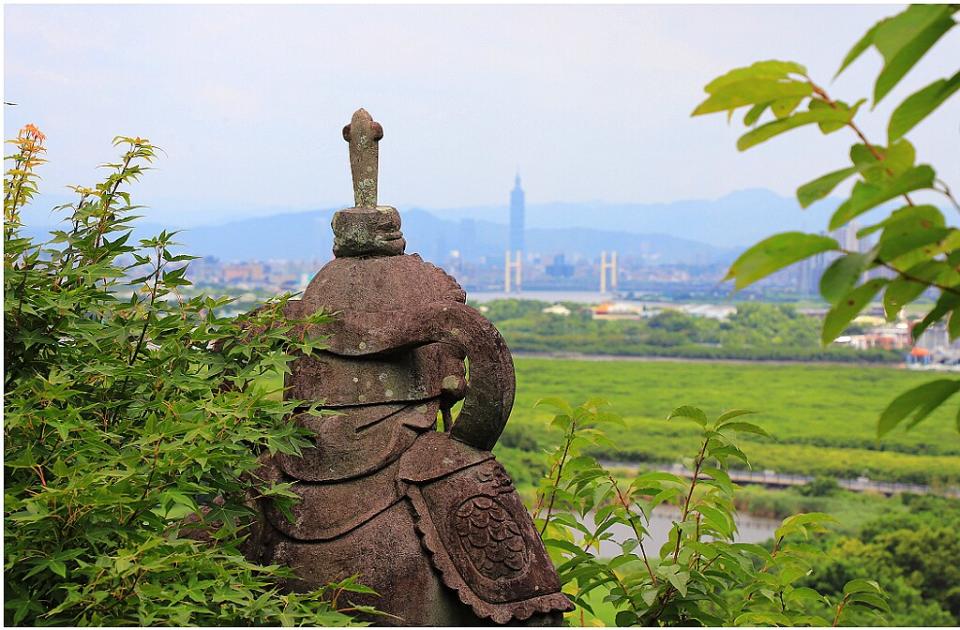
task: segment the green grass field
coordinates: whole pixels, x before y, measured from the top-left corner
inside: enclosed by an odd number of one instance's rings
[[[855,477],[862,474],[874,479],[931,483],[960,481],[960,436],[956,428],[956,402],[949,403],[910,431],[897,430],[882,440],[876,438],[876,420],[886,404],[900,392],[943,375],[912,372],[885,367],[806,365],[734,364],[685,362],[588,361],[516,358],[517,396],[506,439],[509,443],[526,434],[542,447],[553,445],[559,437],[549,430],[550,411],[533,408],[537,399],[558,395],[576,403],[593,396],[607,399],[624,418],[627,426],[608,431],[618,449],[603,456],[613,459],[672,462],[695,453],[697,446],[696,426],[679,421],[665,421],[670,410],[685,403],[697,406],[714,415],[728,408],[747,408],[758,412],[754,420],[773,434],[773,439],[744,435],[742,446],[756,469],[771,469],[787,473]]]

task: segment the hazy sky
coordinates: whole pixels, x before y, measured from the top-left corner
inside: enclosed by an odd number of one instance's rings
[[[766,187],[787,195],[800,183],[842,164],[852,137],[845,131],[826,138],[810,128],[740,154],[733,145],[742,128],[717,116],[689,119],[707,81],[733,67],[768,58],[799,60],[839,98],[851,101],[868,94],[881,60],[872,50],[833,85],[828,82],[852,43],[878,18],[898,12],[897,6],[524,6],[6,6],[4,99],[19,105],[5,108],[4,135],[10,138],[23,123],[34,122],[49,135],[49,164],[43,168],[43,191],[60,193],[66,184],[94,182],[96,165],[116,156],[109,143],[114,134],[145,135],[167,152],[137,189],[136,200],[150,205],[149,218],[181,225],[216,223],[228,218],[286,210],[351,205],[347,148],[340,131],[356,107],[365,106],[386,129],[381,148],[381,203],[435,208],[506,203],[516,169],[521,170],[529,202],[594,200],[638,202],[717,197],[741,188]],[[955,188],[960,188],[960,98],[955,98],[911,135],[923,160],[933,163]],[[882,144],[887,114],[909,93],[956,70],[960,40],[951,32],[865,122],[868,134]]]

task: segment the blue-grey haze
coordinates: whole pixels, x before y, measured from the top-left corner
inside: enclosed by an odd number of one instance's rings
[[[838,97],[851,101],[868,94],[880,60],[872,51],[835,82],[829,81],[850,45],[875,21],[900,9],[893,6],[279,6],[19,5],[5,7],[4,99],[19,105],[5,108],[4,134],[10,138],[23,123],[34,122],[49,135],[49,154],[34,222],[50,222],[45,210],[61,199],[66,185],[95,182],[95,166],[116,156],[109,140],[116,134],[147,136],[167,151],[136,191],[148,220],[165,225],[211,225],[234,219],[348,205],[350,198],[349,174],[340,129],[357,106],[366,106],[387,129],[381,152],[381,201],[405,208],[488,207],[487,221],[505,205],[518,166],[524,179],[531,229],[572,224],[564,218],[590,207],[592,228],[637,230],[683,237],[727,246],[751,242],[750,225],[699,225],[673,220],[688,213],[680,199],[712,199],[723,205],[734,191],[763,187],[787,198],[799,184],[844,163],[851,136],[843,131],[824,138],[809,128],[741,154],[733,146],[740,129],[719,117],[689,118],[707,80],[733,67],[769,57],[801,61]],[[933,163],[956,190],[960,188],[960,133],[957,97],[910,134],[922,159]],[[886,116],[910,92],[954,71],[960,52],[960,37],[945,37],[874,113],[864,112],[864,129],[882,143]],[[716,216],[723,223],[755,218],[745,214]],[[660,204],[657,212],[635,212],[634,204]]]

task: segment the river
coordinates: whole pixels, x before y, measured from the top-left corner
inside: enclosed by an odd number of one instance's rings
[[[668,540],[673,523],[680,519],[680,511],[677,507],[660,505],[654,510],[649,523],[646,527],[648,534],[644,541],[644,546],[648,555],[657,555],[658,551]],[[777,527],[782,523],[778,520],[747,514],[738,513],[735,519],[738,531],[735,536],[735,542],[761,543],[772,537]],[[599,556],[604,557],[611,557],[620,553],[619,543],[635,537],[632,527],[617,523],[608,530],[612,535],[612,539],[601,542]],[[592,515],[588,515],[584,522],[590,529],[593,525]]]

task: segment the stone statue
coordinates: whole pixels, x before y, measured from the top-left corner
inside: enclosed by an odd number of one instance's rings
[[[263,516],[253,545],[260,562],[290,565],[298,578],[286,586],[302,591],[354,575],[380,595],[357,597],[357,603],[370,604],[393,617],[378,617],[374,622],[406,625],[559,624],[573,605],[560,591],[559,578],[507,473],[490,452],[502,431],[513,405],[515,385],[512,357],[496,328],[466,303],[466,294],[453,278],[416,255],[406,255],[397,209],[377,205],[378,145],[384,131],[362,108],[342,132],[349,145],[356,207],[337,212],[333,219],[335,259],[320,269],[300,300],[289,304],[288,318],[322,310],[336,314],[334,322],[311,331],[330,335],[326,351],[296,358],[286,384],[290,398],[319,401],[332,415],[298,414],[293,420],[315,433],[315,446],[298,457],[280,454],[266,460],[261,475],[266,479],[291,482],[300,498],[292,523],[265,499],[260,504]],[[454,422],[450,409],[462,399],[462,409]],[[465,372],[464,358],[469,359],[469,381]],[[437,432],[438,413],[444,429]]]

